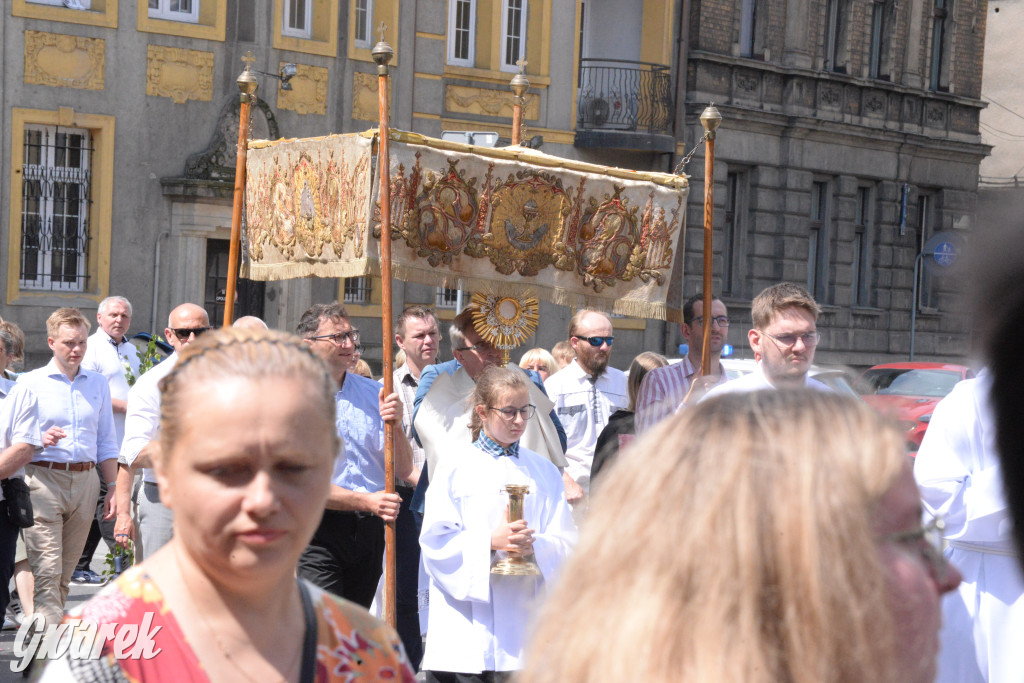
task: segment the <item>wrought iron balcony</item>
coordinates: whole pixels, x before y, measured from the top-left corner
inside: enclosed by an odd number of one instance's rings
[[[576,146],[582,146],[670,152],[674,150],[673,124],[674,106],[670,67],[652,63],[610,59],[584,58],[581,62],[578,82],[577,121]]]

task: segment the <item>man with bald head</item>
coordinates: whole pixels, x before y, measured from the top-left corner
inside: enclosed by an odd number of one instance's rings
[[[171,538],[173,531],[173,516],[171,510],[161,503],[150,457],[158,436],[161,401],[159,382],[170,373],[178,359],[178,352],[211,328],[207,312],[197,304],[185,303],[172,309],[163,335],[175,351],[171,356],[138,378],[128,395],[125,435],[120,451],[117,493],[119,505],[115,530],[115,540],[122,545],[134,537],[136,562],[153,553]],[[143,467],[143,483],[137,498],[135,523],[139,526],[137,535],[131,515],[130,495],[135,469]]]
[[[568,499],[578,519],[586,506],[586,497],[589,492],[590,474],[598,435],[607,424],[611,414],[628,406],[627,380],[624,372],[608,366],[614,336],[611,320],[599,311],[581,309],[571,318],[568,331],[569,342],[575,353],[575,359],[562,370],[549,377],[545,384],[548,395],[555,404],[555,411],[565,430],[567,438],[566,456],[568,463],[564,475]]]

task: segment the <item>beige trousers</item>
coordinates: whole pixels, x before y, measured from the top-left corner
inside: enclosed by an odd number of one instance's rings
[[[71,577],[84,548],[96,508],[100,484],[95,468],[82,472],[58,471],[28,464],[25,478],[29,487],[35,522],[34,526],[23,530],[29,562],[35,579],[34,612],[42,614],[47,624],[56,624],[62,619]]]

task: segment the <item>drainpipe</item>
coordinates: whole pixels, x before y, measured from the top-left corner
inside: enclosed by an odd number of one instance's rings
[[[151,311],[151,315],[150,332],[155,335],[157,329],[156,325],[160,272],[160,266],[161,244],[163,239],[170,236],[170,231],[164,231],[158,235],[155,246],[154,261],[153,286],[153,293]]]

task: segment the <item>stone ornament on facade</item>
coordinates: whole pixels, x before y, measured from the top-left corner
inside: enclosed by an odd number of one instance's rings
[[[24,71],[24,83],[60,87],[95,90],[102,90],[104,86],[105,41],[101,39],[25,30]]]
[[[358,72],[354,72],[353,77],[352,100],[352,118],[357,120],[374,122],[375,124],[379,122],[378,79],[377,74]],[[393,108],[393,88],[389,92],[389,108]]]
[[[448,112],[455,113],[480,115],[506,118],[511,119],[513,111],[513,102],[506,88],[500,89],[493,89],[447,84],[445,88],[445,107]],[[534,95],[526,94],[523,112],[524,118],[534,120],[539,119],[539,98]]]
[[[212,89],[214,58],[214,53],[210,52],[153,45],[148,45],[147,50],[147,73],[146,94],[152,96],[170,97],[176,104],[182,104],[189,100],[208,101],[212,100]]]
[[[279,84],[277,94],[277,106],[281,109],[286,109],[294,111],[301,115],[313,114],[326,115],[329,68],[300,64],[296,64],[296,75],[290,79],[291,90],[283,90]]]

